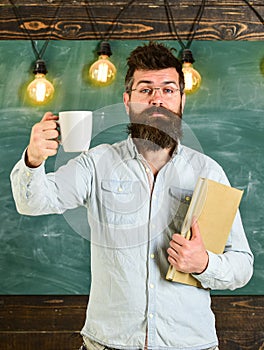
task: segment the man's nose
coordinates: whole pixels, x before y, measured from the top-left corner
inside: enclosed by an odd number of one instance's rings
[[[161,90],[159,89],[154,89],[151,97],[150,102],[153,105],[161,105],[163,104],[163,100]]]

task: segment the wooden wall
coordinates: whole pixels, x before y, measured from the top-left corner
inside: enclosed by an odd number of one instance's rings
[[[0,296],[0,321],[2,325],[0,331],[0,350],[78,350],[82,342],[81,337],[79,333],[84,323],[87,301],[89,299],[85,296],[56,296]],[[216,316],[216,322],[221,350],[264,350],[264,321],[263,317],[264,309],[264,296],[259,296],[212,296],[212,307]]]
[[[92,0],[14,0],[20,20],[18,21],[9,0],[2,0],[0,6],[0,40],[13,39],[29,39],[29,35],[35,39],[63,39],[72,40],[95,39],[99,40],[106,36],[111,39],[154,39],[175,40],[175,33],[170,31],[164,4],[164,0],[114,0],[110,1]],[[264,35],[264,4],[263,0],[248,1],[249,5],[243,0],[206,0],[204,12],[195,36],[195,40],[264,40]],[[200,7],[201,0],[179,0],[175,1],[169,0],[170,7],[178,33],[182,40],[187,38],[194,20]],[[260,19],[251,7],[260,15]]]

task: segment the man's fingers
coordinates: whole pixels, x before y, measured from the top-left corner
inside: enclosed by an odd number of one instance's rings
[[[43,117],[41,121],[42,122],[52,120],[58,120],[59,118],[59,117],[55,115],[51,112],[46,112]]]
[[[58,138],[59,134],[57,130],[53,129],[51,130],[47,130],[43,132],[44,139],[47,140],[54,140]]]
[[[57,127],[57,123],[54,121],[43,121],[45,122],[41,122],[34,125],[32,129],[32,135],[36,136],[40,135],[44,132],[48,130],[57,130],[58,133]]]
[[[58,125],[55,120],[49,120],[51,121],[46,121],[42,122],[39,124],[43,132],[44,131],[49,130],[53,129],[51,130],[56,130],[58,126]]]
[[[174,258],[177,258],[178,254],[176,250],[170,247],[170,248],[167,249],[167,253],[170,254],[168,255]]]
[[[176,233],[172,235],[172,241],[179,245],[183,245],[184,244],[186,240],[185,237],[184,237],[181,235],[177,233]]]
[[[56,155],[58,147],[58,142],[56,141],[46,141],[45,145],[45,149],[44,147],[42,152],[43,156],[43,160],[45,160],[49,157]]]
[[[191,229],[191,240],[193,240],[201,236],[200,233],[199,226],[197,220],[193,220],[192,226]]]
[[[58,149],[58,145],[59,145],[57,141],[55,140],[46,140],[45,143],[44,148],[47,149],[54,149],[54,150]]]

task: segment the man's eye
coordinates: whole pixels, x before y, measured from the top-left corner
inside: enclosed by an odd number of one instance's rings
[[[145,94],[151,94],[152,93],[152,89],[148,88],[144,88],[140,90],[140,93]]]
[[[164,94],[173,94],[174,93],[174,89],[170,88],[164,88],[163,91]]]

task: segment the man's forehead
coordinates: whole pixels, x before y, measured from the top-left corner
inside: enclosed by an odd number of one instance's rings
[[[175,68],[171,67],[173,68],[168,68],[157,70],[135,70],[134,75],[134,83],[138,83],[141,81],[145,81],[153,84],[160,83],[173,82],[177,84],[178,84],[179,80],[179,76],[178,73]]]

